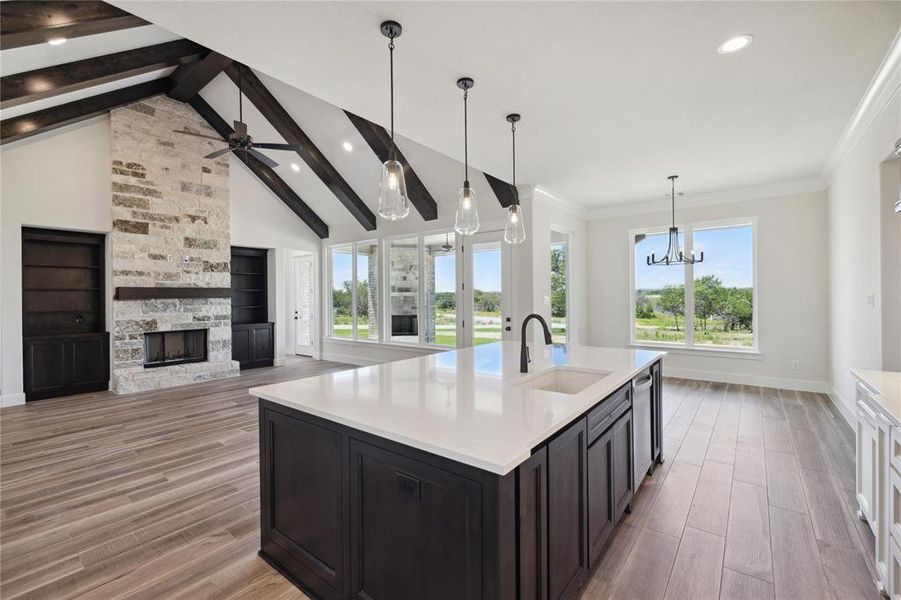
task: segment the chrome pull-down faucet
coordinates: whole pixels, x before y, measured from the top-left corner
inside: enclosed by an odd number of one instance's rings
[[[520,373],[528,373],[528,365],[531,360],[528,347],[526,343],[526,333],[528,323],[533,319],[537,319],[540,323],[543,329],[545,344],[550,345],[553,343],[551,333],[545,320],[540,314],[532,313],[525,318],[522,324],[521,331],[521,346],[520,369]]]

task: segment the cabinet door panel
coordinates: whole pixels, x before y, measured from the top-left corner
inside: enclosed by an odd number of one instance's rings
[[[632,412],[630,411],[620,419],[612,429],[612,473],[614,514],[617,519],[631,501],[634,487],[633,470],[633,425]]]
[[[272,329],[267,322],[265,326],[259,327],[255,327],[253,331],[253,359],[258,360],[266,358],[272,358]]]
[[[519,562],[520,566],[519,589],[519,599],[524,600],[546,600],[548,591],[547,564],[547,448],[543,447],[518,467],[518,492]]]
[[[615,520],[613,506],[613,483],[612,479],[613,471],[613,438],[611,429],[597,440],[588,450],[588,515],[590,554],[590,559],[593,564],[600,556],[615,526]]]
[[[552,441],[548,447],[548,475],[549,597],[554,600],[576,596],[587,575],[588,563],[587,523],[586,420],[582,418]]]
[[[265,433],[263,441],[269,448],[263,453],[270,464],[264,466],[267,476],[263,484],[263,507],[270,507],[263,516],[264,551],[269,538],[302,572],[294,575],[299,579],[308,580],[307,573],[314,575],[337,591],[344,589],[345,565],[343,549],[346,543],[344,517],[344,463],[343,438],[341,433],[298,418],[267,410],[264,419]],[[327,595],[327,591],[315,589],[318,594]]]
[[[24,372],[24,389],[29,399],[50,397],[64,394],[67,388],[67,375],[66,371],[67,357],[67,344],[65,338],[39,340],[26,340],[24,344],[25,351]]]
[[[354,559],[352,570],[352,589],[355,597],[378,600],[413,598],[446,599],[481,598],[482,579],[481,516],[481,486],[477,482],[363,442],[351,440],[351,490],[352,552]]]
[[[248,362],[251,358],[251,330],[246,328],[232,328],[232,359],[241,363]]]
[[[94,336],[72,338],[71,343],[70,383],[73,393],[76,393],[107,388],[109,377],[108,339],[105,334]]]
[[[652,412],[651,420],[652,434],[652,459],[656,462],[663,463],[662,449],[663,433],[662,381],[661,362],[656,362],[651,368],[653,380],[651,392]]]

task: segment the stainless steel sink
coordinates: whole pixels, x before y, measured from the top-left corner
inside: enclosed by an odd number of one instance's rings
[[[606,371],[591,371],[561,367],[559,367],[538,375],[526,381],[522,385],[538,390],[550,391],[574,396],[593,384],[600,381],[611,373]]]

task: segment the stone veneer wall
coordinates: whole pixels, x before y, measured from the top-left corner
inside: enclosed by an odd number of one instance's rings
[[[203,160],[204,155],[225,144],[181,135],[172,130],[190,130],[207,135],[217,135],[187,104],[159,96],[111,111],[112,205],[112,287],[230,287],[229,159]],[[238,375],[238,363],[231,360],[231,302],[229,298],[164,300],[113,301],[112,356],[112,389],[120,394]],[[208,328],[208,362],[144,369],[144,332]]]

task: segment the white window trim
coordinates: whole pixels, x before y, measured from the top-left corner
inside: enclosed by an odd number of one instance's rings
[[[635,236],[641,234],[666,234],[670,225],[631,229],[628,233],[629,257],[629,346],[641,348],[659,348],[687,354],[718,356],[727,356],[754,355],[762,357],[759,324],[758,277],[758,237],[757,216],[744,218],[713,220],[676,224],[685,240],[684,245],[686,253],[690,254],[693,248],[695,230],[731,227],[752,226],[752,318],[753,346],[749,348],[730,346],[717,346],[694,343],[694,267],[690,264],[684,266],[685,309],[685,343],[669,342],[648,342],[635,339]]]
[[[376,253],[381,262],[381,247],[380,238],[370,239],[331,244],[326,246],[327,263],[327,284],[326,288],[327,296],[327,333],[324,337],[328,340],[345,342],[377,344],[382,342],[382,323],[379,323],[378,339],[358,338],[356,290],[357,284],[357,250],[359,245],[374,244],[378,247]],[[351,273],[352,277],[351,294],[351,315],[352,335],[348,337],[336,336],[333,328],[334,324],[333,303],[334,281],[333,257],[335,249],[351,247]],[[381,265],[379,265],[379,280],[377,284],[377,294],[382,289],[381,270]]]

